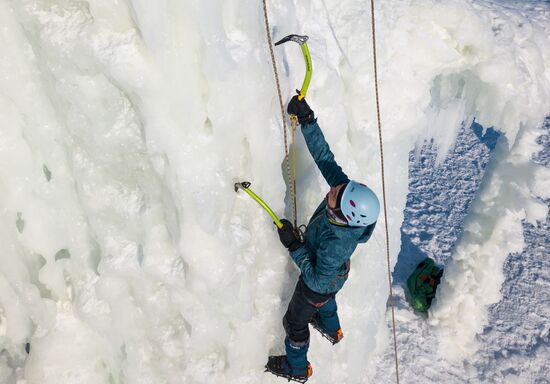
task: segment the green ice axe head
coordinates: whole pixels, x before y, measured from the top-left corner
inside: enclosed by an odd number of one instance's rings
[[[242,182],[238,182],[234,184],[234,189],[236,193],[240,188],[247,193],[251,197],[266,210],[266,211],[271,217],[278,228],[282,228],[283,225],[279,219],[267,204],[257,195],[249,188],[252,183],[244,181]]]
[[[283,38],[274,44],[276,46],[280,45],[289,41],[293,41],[301,45],[306,43],[309,38],[308,36],[304,35],[291,34]]]
[[[277,46],[285,43],[291,41],[298,43],[300,45],[304,58],[306,66],[306,73],[304,81],[300,90],[298,98],[301,100],[305,98],[311,80],[312,72],[312,64],[307,42],[309,36],[292,34],[283,38],[274,44]]]
[[[238,192],[239,189],[243,189],[244,190],[250,187],[251,183],[246,181],[242,181],[244,182],[238,182],[234,184],[234,188],[235,192]]]

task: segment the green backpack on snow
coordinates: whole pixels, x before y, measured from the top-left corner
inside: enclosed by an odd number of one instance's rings
[[[427,312],[435,296],[437,287],[443,274],[443,269],[439,268],[432,259],[426,258],[416,267],[415,271],[411,274],[407,280],[407,287],[408,287],[411,299],[411,304],[414,309],[421,312]]]

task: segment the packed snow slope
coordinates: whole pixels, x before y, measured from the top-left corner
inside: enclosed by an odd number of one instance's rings
[[[282,124],[265,33],[261,2],[168,0],[0,0],[0,384],[280,383],[262,370],[268,355],[282,352],[282,317],[298,275],[268,216],[246,196],[232,191],[235,181],[250,180],[254,189],[283,217],[289,210],[285,180]],[[542,325],[531,356],[490,349],[496,334],[526,335],[520,321],[507,330],[506,319],[523,296],[531,295],[535,314],[547,312],[548,280],[543,271],[527,289],[510,289],[503,271],[521,271],[523,251],[534,265],[548,261],[548,236],[549,169],[531,158],[542,150],[543,119],[550,111],[550,8],[548,2],[438,0],[412,1],[382,1],[376,5],[381,112],[384,136],[391,258],[391,268],[395,268],[398,335],[403,382],[545,382],[548,371],[548,325]],[[274,40],[291,33],[308,34],[315,74],[307,97],[337,159],[348,175],[381,191],[372,66],[370,2],[354,0],[267,1]],[[313,383],[374,383],[394,381],[387,307],[388,291],[383,224],[381,219],[371,242],[355,251],[349,280],[337,299],[346,338],[334,349],[314,334],[309,355],[314,371]],[[414,225],[441,229],[430,215],[406,216],[416,222],[403,222],[409,191],[409,168],[415,171],[425,143],[430,142],[430,168],[464,167],[473,182],[448,199],[460,224],[454,236],[418,246],[446,266],[446,273],[428,319],[421,318],[407,306],[401,280],[416,256],[400,250],[402,233],[414,240]],[[297,132],[299,222],[305,223],[328,189]],[[289,99],[303,77],[303,58],[295,45],[275,49],[285,100]],[[492,150],[482,151],[477,170],[472,164],[479,141],[462,148],[473,121],[500,132]],[[489,325],[500,302],[504,323]],[[411,188],[421,184],[422,171],[411,172]],[[509,366],[508,355],[519,365]]]

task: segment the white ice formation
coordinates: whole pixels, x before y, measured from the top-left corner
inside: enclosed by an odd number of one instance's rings
[[[281,121],[264,28],[261,2],[223,0],[0,0],[0,363],[0,382],[10,384],[278,383],[262,371],[268,354],[282,350],[283,330],[280,322],[298,273],[278,241],[271,220],[245,196],[233,192],[233,182],[245,179],[281,215],[285,210]],[[486,306],[499,300],[503,263],[508,253],[522,250],[521,220],[537,221],[546,217],[546,208],[533,197],[549,194],[548,171],[529,162],[545,115],[550,111],[550,32],[548,3],[450,0],[402,1],[377,1],[377,30],[392,265],[396,262],[407,189],[409,151],[433,138],[443,160],[462,126],[474,120],[503,133],[484,183],[469,214],[464,234],[451,260],[430,319],[447,360],[466,359],[476,351],[475,337],[486,321]],[[380,168],[375,115],[369,2],[354,0],[267,1],[275,40],[289,33],[309,34],[315,73],[308,97],[339,163],[352,178],[364,180],[380,193]],[[350,279],[338,297],[342,322],[349,337],[337,349],[313,338],[310,359],[314,363],[315,383],[369,383],[377,372],[377,357],[389,344],[386,303],[388,291],[382,219],[372,240],[354,254]],[[328,189],[312,162],[298,132],[300,222],[305,222]],[[303,61],[295,45],[275,50],[285,98],[290,98],[303,77]],[[25,355],[25,342],[31,342],[31,355]]]

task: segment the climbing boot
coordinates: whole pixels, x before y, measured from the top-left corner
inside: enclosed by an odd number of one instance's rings
[[[265,367],[266,368],[266,372],[270,372],[278,377],[282,377],[290,381],[301,383],[305,383],[312,374],[312,368],[310,363],[308,361],[306,367],[295,367],[290,365],[285,354],[280,356],[269,356],[268,361]]]
[[[320,332],[322,336],[330,341],[334,345],[341,341],[343,337],[343,330],[339,327],[335,332],[329,332],[323,329],[320,320],[320,316],[318,312],[312,317],[310,323],[314,329]]]

